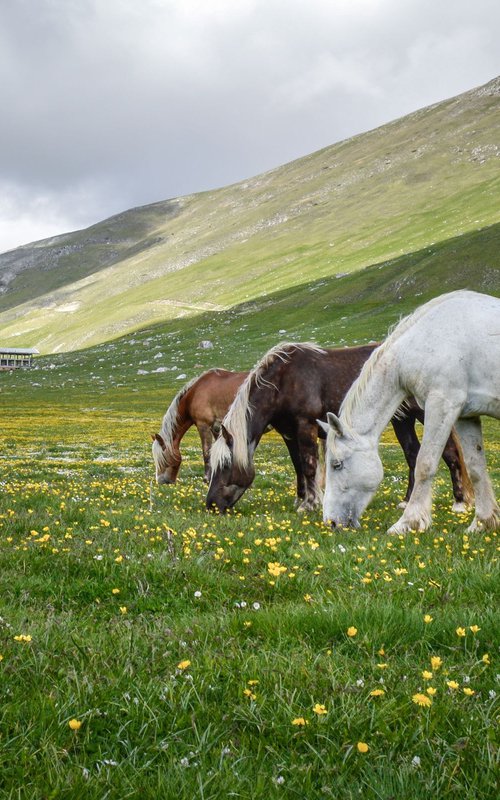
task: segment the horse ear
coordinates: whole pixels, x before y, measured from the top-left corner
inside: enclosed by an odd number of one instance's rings
[[[227,446],[231,449],[232,449],[233,443],[233,437],[232,435],[224,425],[225,424],[221,423],[220,430],[221,435],[222,435],[226,442]]]
[[[341,421],[338,416],[331,412],[327,412],[327,420],[329,428],[333,429],[335,433],[339,436],[343,436],[345,433],[344,427]]]
[[[329,425],[322,420],[318,419],[316,421],[320,429],[321,428],[325,434],[328,434],[330,427]]]

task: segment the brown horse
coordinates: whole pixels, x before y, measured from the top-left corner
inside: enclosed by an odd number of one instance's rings
[[[312,508],[320,503],[321,495],[317,480],[318,454],[317,438],[326,436],[318,426],[317,419],[326,419],[327,412],[338,409],[345,395],[366,361],[377,345],[370,345],[338,349],[321,349],[315,345],[286,343],[271,349],[248,375],[223,421],[220,434],[211,451],[211,478],[206,504],[209,509],[217,508],[221,513],[233,506],[252,482],[254,477],[253,454],[266,427],[270,425],[284,437],[297,475],[297,498],[300,510]],[[409,499],[414,484],[414,468],[420,445],[415,430],[416,420],[423,421],[424,413],[413,399],[409,399],[390,420],[409,467],[409,481],[404,503]],[[471,498],[472,490],[457,441],[450,437],[442,455],[450,471],[455,501],[455,511]]]
[[[174,398],[164,416],[160,433],[152,435],[152,451],[156,469],[156,479],[159,484],[170,484],[176,481],[182,460],[180,449],[180,442],[189,428],[195,424],[201,440],[204,464],[205,481],[209,478],[209,465],[210,449],[220,423],[234,399],[237,391],[247,376],[249,372],[233,372],[216,368],[211,369],[184,385]]]

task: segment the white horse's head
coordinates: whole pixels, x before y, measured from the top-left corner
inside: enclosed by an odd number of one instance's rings
[[[383,469],[376,444],[359,435],[333,413],[327,413],[327,424],[318,419],[318,423],[327,434],[326,457],[326,484],[323,505],[323,518],[325,523],[329,523],[333,526],[359,527],[359,519],[372,498],[383,477]]]

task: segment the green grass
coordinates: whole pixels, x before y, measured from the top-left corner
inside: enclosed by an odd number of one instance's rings
[[[281,442],[271,434],[257,450],[255,483],[231,515],[220,517],[205,513],[200,449],[196,435],[186,436],[180,482],[174,487],[156,487],[148,442],[179,383],[175,373],[137,375],[138,362],[175,364],[190,376],[199,360],[217,357],[195,348],[200,329],[150,331],[92,351],[40,360],[37,371],[1,375],[3,449],[0,454],[0,655],[0,796],[7,798],[259,798],[495,798],[498,763],[498,535],[466,535],[467,519],[452,515],[449,479],[441,470],[436,486],[434,528],[418,536],[388,538],[384,530],[397,518],[406,472],[401,453],[390,435],[385,435],[381,451],[387,475],[358,532],[333,532],[322,525],[320,511],[300,517],[294,510],[292,469]],[[225,365],[255,361],[260,339],[240,331],[241,319],[222,315],[219,329],[228,331]],[[485,436],[496,490],[500,477],[495,423],[488,423]],[[420,708],[411,698],[435,687],[430,708]],[[432,656],[443,659],[439,669],[431,668]],[[73,718],[82,724],[76,732],[68,725]],[[326,706],[324,716],[314,712],[316,704]],[[366,753],[358,752],[358,741],[369,745]],[[273,563],[284,568],[276,578]]]

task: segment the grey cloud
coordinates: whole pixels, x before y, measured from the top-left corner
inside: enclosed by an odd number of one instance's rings
[[[19,0],[0,5],[0,100],[3,111],[0,136],[0,250],[18,243],[2,235],[2,209],[9,208],[11,219],[33,217],[36,237],[43,228],[43,218],[76,228],[128,207],[234,182],[483,83],[500,72],[496,34],[500,20],[500,6],[491,0],[457,0],[451,5],[428,0],[310,0],[302,2],[265,0],[141,0]]]

